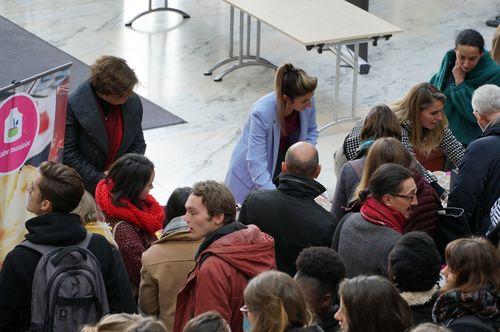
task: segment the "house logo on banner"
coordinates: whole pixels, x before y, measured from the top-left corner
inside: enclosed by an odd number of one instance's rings
[[[17,93],[4,100],[0,105],[0,175],[9,173],[17,170],[25,163],[38,131],[38,114],[35,102],[30,95],[23,93]]]

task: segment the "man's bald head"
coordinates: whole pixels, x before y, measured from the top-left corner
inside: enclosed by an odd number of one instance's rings
[[[285,164],[282,171],[312,179],[316,178],[319,174],[320,169],[318,152],[315,146],[309,143],[305,142],[299,142],[292,145],[287,151],[285,157]]]

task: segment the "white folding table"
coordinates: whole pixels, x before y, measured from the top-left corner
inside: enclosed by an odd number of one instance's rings
[[[380,38],[388,39],[395,33],[401,32],[401,29],[343,0],[225,0],[230,6],[229,56],[221,60],[204,73],[209,76],[218,68],[226,64],[236,61],[237,63],[231,66],[215,77],[214,81],[220,81],[226,75],[234,70],[248,66],[260,65],[276,69],[275,65],[260,56],[261,26],[261,21],[274,28],[302,44],[309,50],[315,49],[320,53],[327,49],[336,55],[335,88],[335,105],[338,105],[339,98],[340,72],[341,60],[353,68],[353,85],[351,115],[340,119],[335,107],[332,122],[320,128],[321,130],[333,124],[343,121],[355,119],[355,112],[357,88],[357,79],[359,60],[359,43],[372,42],[375,46]],[[236,8],[240,12],[239,29],[239,53],[235,57],[233,48],[234,40],[234,12]],[[251,54],[250,46],[251,36],[251,16],[256,20],[256,40],[255,55]],[[342,48],[348,45],[354,45],[354,59],[348,58]],[[244,40],[245,29],[244,17],[246,16],[246,40]]]

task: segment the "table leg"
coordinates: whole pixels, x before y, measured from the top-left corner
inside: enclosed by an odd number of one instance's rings
[[[356,106],[357,90],[358,67],[359,57],[359,52],[360,46],[357,42],[354,46],[355,56],[354,56],[353,77],[353,82],[352,101],[351,114],[351,118],[355,117]]]
[[[342,44],[336,44],[333,50],[330,46],[329,48],[336,56],[335,80],[335,84],[333,112],[333,121],[326,124],[318,129],[320,132],[325,129],[335,124],[348,121],[352,121],[357,119],[355,113],[356,109],[357,89],[357,85],[359,58],[359,42],[354,44],[354,48],[355,52],[354,61],[351,63],[342,58]],[[347,65],[353,69],[353,81],[352,100],[351,111],[350,116],[339,118],[339,102],[340,96],[339,97],[340,82],[340,68],[343,60]]]
[[[342,45],[337,43],[336,48],[336,67],[335,82],[334,103],[335,110],[334,111],[334,122],[336,122],[338,118],[338,111],[337,107],[339,106],[339,97],[340,77],[341,55],[341,49]]]
[[[247,15],[247,30],[246,47],[246,56],[250,56],[250,48],[251,30],[251,16],[249,15]]]
[[[168,7],[168,1],[166,0],[164,2],[164,6],[158,8],[152,9],[152,0],[149,0],[148,6],[148,10],[140,13],[133,17],[132,19],[125,23],[125,26],[132,26],[132,23],[139,18],[150,13],[164,11],[169,11],[177,13],[183,16],[183,18],[190,18],[190,15],[183,11],[175,8],[172,8]]]
[[[277,66],[272,63],[268,60],[261,57],[260,54],[261,30],[261,21],[256,20],[256,55],[251,55],[250,43],[251,41],[251,16],[247,14],[246,27],[246,40],[244,40],[245,33],[245,12],[240,11],[239,49],[239,54],[235,57],[233,53],[234,45],[234,7],[231,6],[230,13],[230,23],[229,46],[229,56],[219,61],[209,69],[204,72],[205,75],[212,75],[213,72],[220,67],[231,62],[238,61],[238,63],[229,67],[220,74],[214,78],[214,81],[221,81],[224,76],[233,71],[243,67],[252,66],[263,66],[276,70]]]

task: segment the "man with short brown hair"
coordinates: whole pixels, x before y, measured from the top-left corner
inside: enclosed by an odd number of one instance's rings
[[[229,190],[224,184],[211,180],[195,183],[193,190],[186,203],[186,214],[184,218],[193,237],[205,238],[195,255],[196,263],[195,267],[191,272],[177,298],[177,306],[174,325],[174,332],[181,332],[188,321],[193,317],[208,311],[216,311],[228,322],[233,332],[242,332],[243,317],[239,309],[244,305],[243,292],[249,280],[261,272],[275,268],[274,247],[274,240],[268,235],[262,232],[254,225],[245,226],[235,221],[236,207],[234,198]]]
[[[79,203],[84,191],[82,179],[76,171],[64,165],[47,161],[41,164],[38,173],[28,189],[28,196],[27,209],[37,216],[28,220],[25,225],[27,230],[26,239],[31,243],[38,245],[61,247],[75,246],[83,242],[87,237],[87,232],[78,215],[70,213]],[[31,314],[32,286],[36,267],[43,254],[22,245],[17,246],[7,255],[0,272],[0,331],[25,331],[29,329],[31,324]],[[120,276],[117,270],[123,262],[115,256],[111,246],[103,236],[96,234],[92,234],[88,243],[87,249],[97,257],[100,267],[105,286],[110,313],[137,311],[135,306],[128,302],[133,301],[130,289],[126,290],[123,286],[128,284],[127,276]]]

